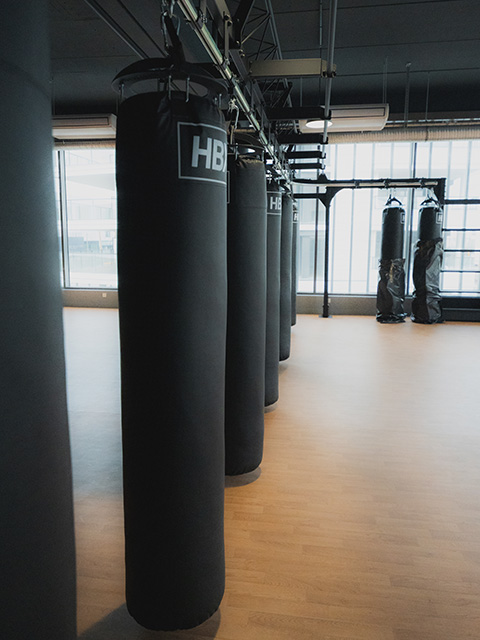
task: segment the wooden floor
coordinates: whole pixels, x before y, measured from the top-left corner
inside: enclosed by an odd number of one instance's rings
[[[281,367],[281,398],[274,410],[266,413],[265,454],[260,473],[250,484],[226,486],[226,525],[227,587],[219,613],[192,631],[157,633],[144,630],[129,617],[124,607],[120,442],[119,371],[117,313],[113,310],[65,309],[70,418],[74,464],[78,571],[78,636],[83,640],[186,640],[216,638],[220,640],[464,640],[480,636],[480,324],[380,325],[371,317],[333,317],[300,316],[293,330],[292,356]]]

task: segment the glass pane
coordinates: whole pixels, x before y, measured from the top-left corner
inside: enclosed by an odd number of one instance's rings
[[[317,259],[316,282],[314,292],[322,294],[324,290],[325,257],[325,208],[319,200],[318,211],[318,232]],[[331,274],[332,264],[332,250],[329,253],[329,271]]]
[[[59,256],[60,274],[61,285],[62,287],[66,286],[64,280],[64,272],[62,246],[62,228],[61,211],[59,173],[59,165],[58,152],[54,150],[53,155],[54,178],[55,190],[56,216],[58,240]]]
[[[438,177],[431,175],[431,143],[425,142],[423,143],[417,143],[416,148],[416,176],[425,178],[430,177]]]
[[[315,236],[315,210],[316,202],[313,200],[297,200],[299,217],[298,228],[298,255],[297,259],[298,291],[301,293],[313,293],[314,284],[314,258]]]
[[[331,210],[330,238],[331,244],[331,261],[330,286],[332,293],[350,293],[350,275],[352,228],[352,207],[353,195],[351,189],[341,191],[335,198]]]
[[[375,151],[374,178],[386,178],[391,177],[392,165],[392,143],[380,143],[375,145]]]
[[[115,158],[113,149],[85,149],[65,150],[66,182],[66,213],[68,233],[68,249],[70,286],[76,288],[117,288],[116,239],[116,209]]]
[[[426,177],[448,177],[450,142],[446,141],[432,143],[431,172],[432,175]]]
[[[375,145],[367,143],[356,144],[356,150],[355,163],[353,177],[355,179],[369,179],[373,178],[374,149]]]
[[[364,294],[368,292],[368,281],[370,248],[369,244],[370,236],[370,217],[372,202],[372,190],[368,189],[353,192],[353,220],[352,239],[350,293],[355,294]]]
[[[394,143],[392,146],[392,173],[389,177],[406,178],[412,176],[412,143]]]
[[[477,199],[480,198],[480,140],[471,141],[471,148],[469,170],[470,174],[467,198]]]
[[[449,178],[447,182],[447,198],[455,198],[462,199],[467,197],[467,186],[469,175],[468,171],[470,150],[470,142],[461,140],[463,141],[452,141],[449,162]]]

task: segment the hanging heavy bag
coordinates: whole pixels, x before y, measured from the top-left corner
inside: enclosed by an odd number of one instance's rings
[[[379,278],[377,290],[377,309],[376,320],[381,323],[400,323],[404,322],[405,279],[403,251],[405,219],[405,211],[400,201],[396,198],[390,196],[383,211],[381,255],[379,266]]]
[[[412,298],[412,311],[411,318],[413,322],[425,324],[439,323],[443,321],[440,290],[440,278],[443,255],[443,245],[442,234],[443,212],[439,202],[432,198],[427,198],[421,205],[419,215],[419,234],[415,249],[413,268],[413,274],[414,290]]]
[[[227,263],[228,299],[226,365],[225,420],[225,474],[230,475],[242,474],[257,469],[262,459],[264,430],[266,308],[266,181],[264,163],[259,159],[231,154],[228,161],[229,181],[229,192],[227,238]]]
[[[279,360],[283,361],[289,358],[291,345],[292,294],[292,246],[293,224],[293,200],[291,194],[283,194],[282,199],[281,238],[280,273],[280,325],[279,348]]]
[[[275,403],[279,397],[279,351],[280,329],[280,253],[281,231],[282,197],[280,187],[272,181],[267,184],[267,296],[266,329],[265,374],[265,406],[269,406]]]
[[[296,305],[298,284],[297,273],[297,256],[298,234],[298,208],[294,200],[293,207],[293,216],[292,239],[292,276],[291,281],[292,285],[291,298],[291,325],[294,326],[297,321],[297,309]]]
[[[223,117],[211,92],[203,97],[170,90],[134,95],[123,101],[119,108],[117,134],[118,240],[119,311],[120,323],[126,574],[126,599],[128,611],[142,626],[159,631],[195,627],[214,613],[222,599],[225,575],[223,525],[224,478],[224,412],[226,316],[226,134]],[[151,63],[153,76],[161,71],[162,60],[137,63],[120,74],[123,83],[149,73],[143,65]],[[191,70],[178,70],[178,84]]]

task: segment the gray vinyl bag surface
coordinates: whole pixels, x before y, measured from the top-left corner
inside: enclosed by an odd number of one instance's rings
[[[262,460],[264,431],[265,349],[266,325],[266,182],[264,165],[261,160],[231,154],[228,161],[229,181],[229,193],[227,235],[227,269],[228,293],[225,413],[225,474],[230,475],[242,474],[256,469]]]
[[[405,211],[401,203],[397,198],[389,197],[383,212],[381,255],[379,263],[379,277],[377,289],[377,309],[376,320],[381,323],[403,323],[406,314],[404,310],[405,292],[405,278],[403,253],[405,218]]]
[[[443,243],[442,234],[443,212],[437,200],[430,198],[421,203],[419,218],[419,236],[415,248],[413,270],[414,291],[412,297],[412,309],[411,320],[417,323],[428,324],[438,323],[443,321],[440,290],[440,277],[443,258]]]
[[[265,375],[265,406],[269,406],[275,403],[279,397],[279,355],[280,333],[280,255],[281,231],[282,194],[279,186],[273,182],[269,182],[267,186],[267,295],[266,328]]]
[[[224,418],[227,293],[226,282],[226,135],[223,117],[211,98],[190,95],[188,102],[182,93],[157,92],[136,95],[121,102],[117,126],[118,251],[119,301],[121,354],[122,416],[126,566],[126,600],[129,613],[144,627],[157,630],[189,629],[203,622],[217,610],[223,595],[225,575],[223,523],[224,487]]]

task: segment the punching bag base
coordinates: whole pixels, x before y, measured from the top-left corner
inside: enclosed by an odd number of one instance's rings
[[[264,413],[267,413],[272,411],[276,409],[278,401],[278,397],[277,400],[275,400],[267,404],[265,404],[264,411]]]
[[[240,468],[235,468],[229,469],[226,465],[225,474],[226,477],[238,477],[252,472],[260,468],[261,460],[258,464],[248,465],[244,467]]]
[[[377,322],[384,324],[397,324],[406,322],[404,317],[392,316],[377,316],[376,318]]]
[[[417,324],[425,324],[429,325],[436,324],[440,324],[444,323],[444,319],[442,316],[441,318],[432,320],[420,319],[412,315],[411,317],[411,321]]]
[[[175,623],[173,620],[163,623],[135,614],[129,607],[127,603],[126,607],[129,614],[139,625],[148,630],[155,631],[180,631],[194,628],[202,624],[208,620],[219,610],[220,602],[211,612],[194,620],[189,621],[187,620],[182,620],[182,622]]]

